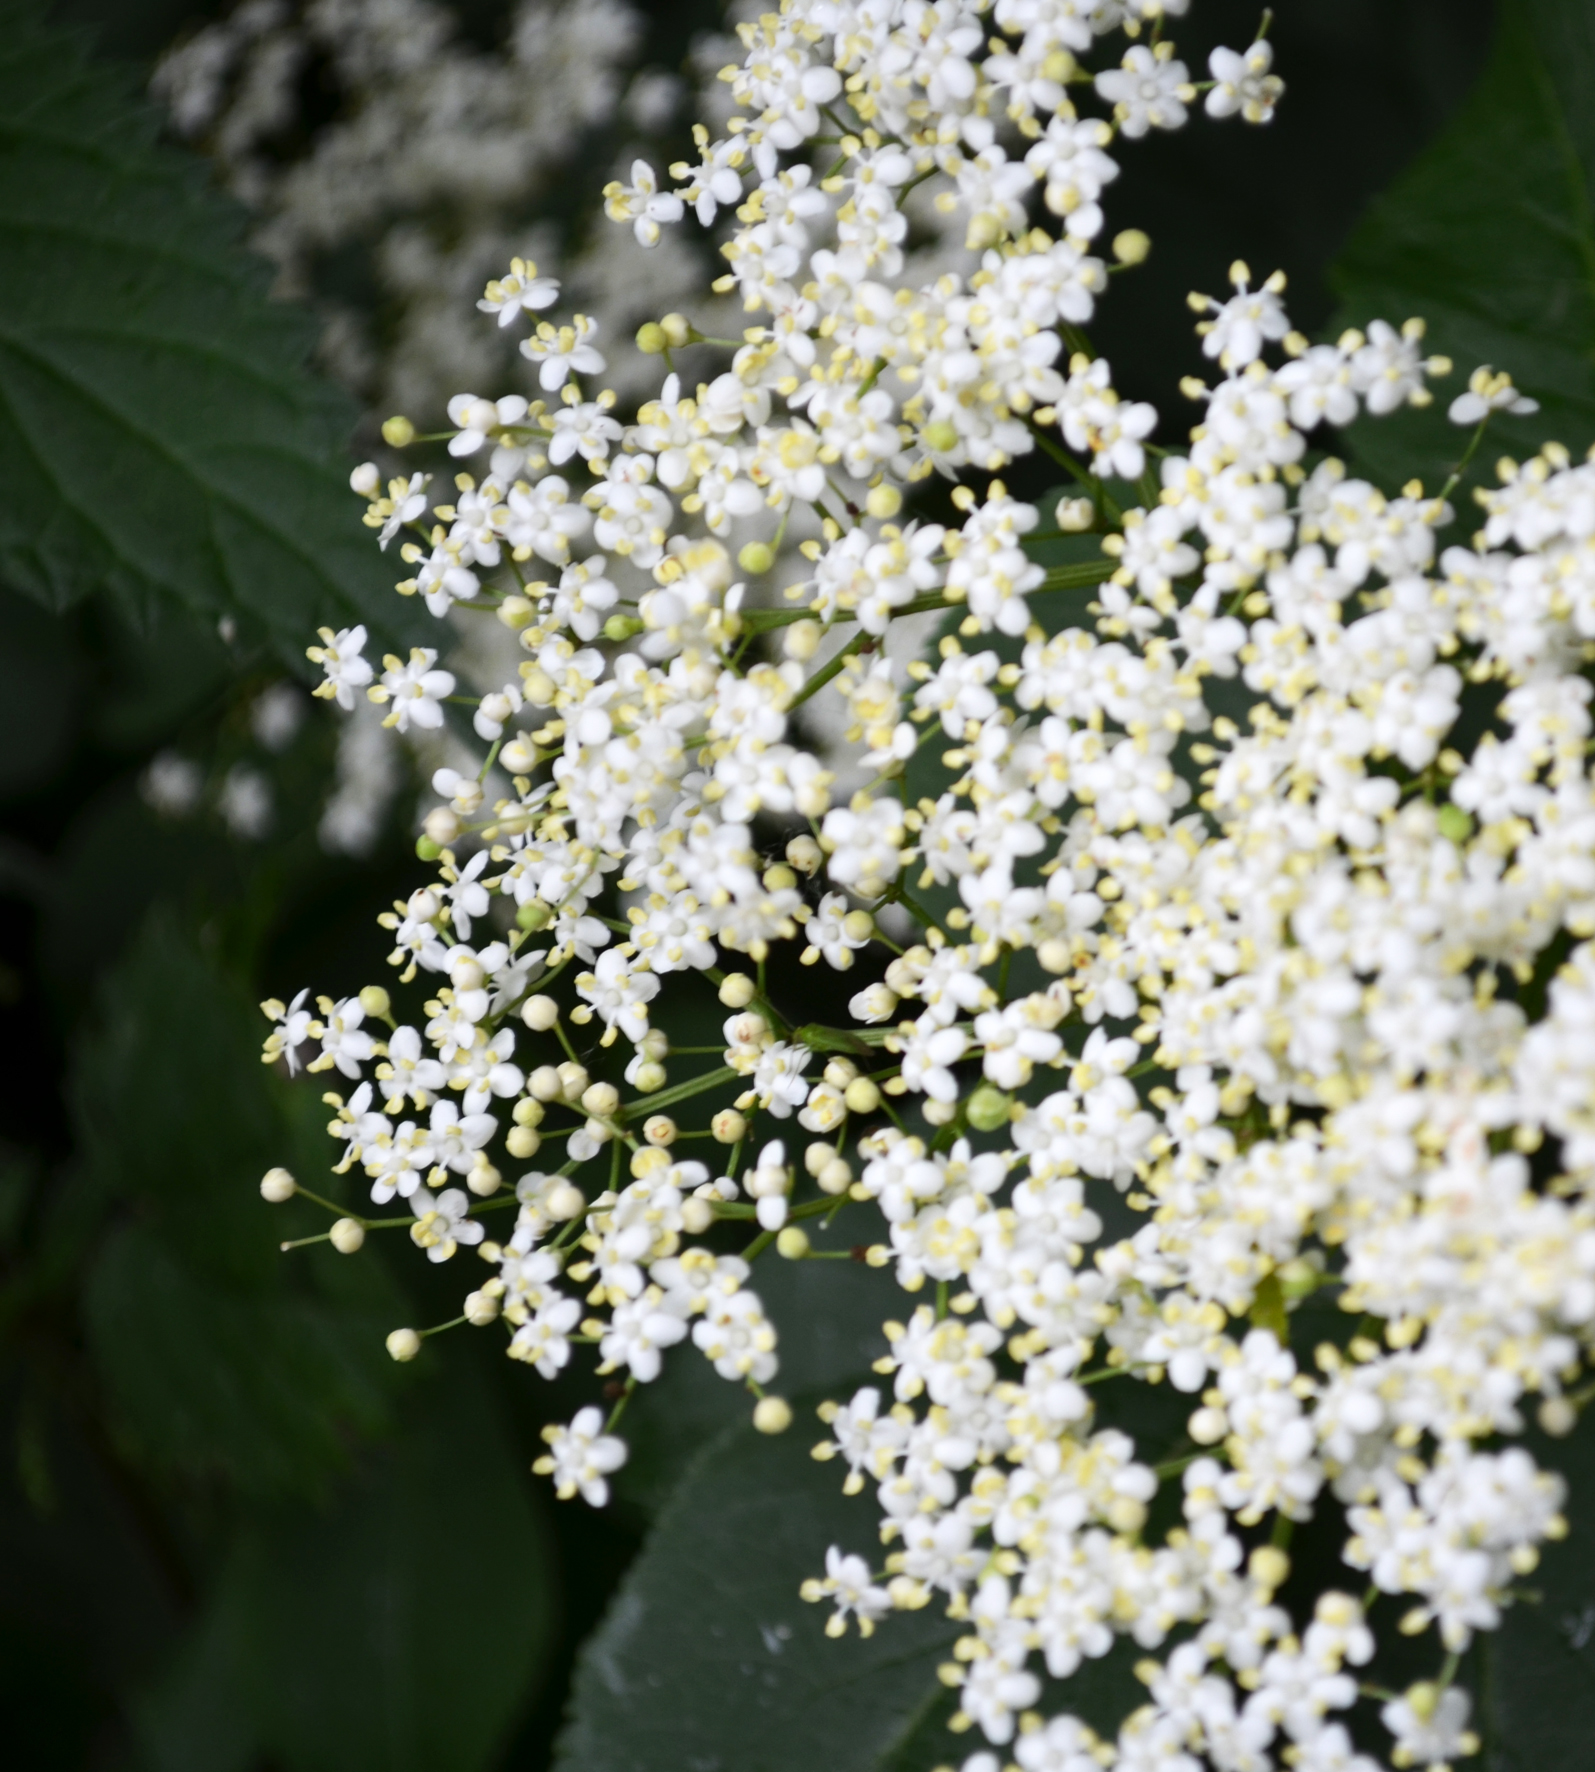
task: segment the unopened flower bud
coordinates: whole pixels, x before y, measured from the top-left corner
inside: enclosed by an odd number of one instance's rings
[[[449,968],[450,983],[458,992],[480,991],[486,983],[486,974],[479,961],[473,956],[466,955],[454,960]]]
[[[1055,518],[1058,528],[1065,533],[1080,533],[1090,530],[1095,521],[1095,507],[1091,499],[1080,497],[1067,497],[1059,500],[1055,510]]]
[[[524,737],[517,737],[504,744],[499,754],[499,760],[505,768],[515,775],[529,775],[537,765],[536,749]],[[552,907],[543,906],[552,917]]]
[[[695,1195],[685,1200],[679,1210],[683,1228],[691,1235],[700,1235],[707,1230],[714,1219],[713,1204],[709,1199]]]
[[[652,1145],[667,1147],[674,1142],[678,1134],[676,1122],[669,1116],[664,1114],[654,1114],[645,1121],[643,1129],[644,1138]]]
[[[776,1241],[777,1253],[789,1261],[801,1259],[809,1253],[811,1245],[807,1233],[799,1226],[789,1224],[779,1232]]]
[[[1282,1587],[1290,1572],[1289,1558],[1281,1548],[1270,1545],[1264,1545],[1254,1549],[1248,1561],[1248,1572],[1254,1582],[1271,1592]]]
[[[1577,1411],[1567,1398],[1559,1396],[1545,1399],[1540,1405],[1537,1414],[1538,1423],[1542,1431],[1553,1437],[1564,1437],[1571,1433],[1577,1422]]]
[[[786,657],[802,663],[809,661],[815,656],[823,637],[823,629],[817,621],[805,619],[792,624],[786,629],[783,639],[783,652]]]
[[[294,1195],[297,1190],[295,1179],[286,1168],[278,1166],[268,1170],[261,1180],[260,1191],[263,1198],[270,1203],[283,1203]]]
[[[644,631],[646,625],[639,617],[623,612],[617,612],[606,619],[602,630],[606,639],[614,643],[623,643]]]
[[[1126,266],[1135,266],[1145,262],[1150,253],[1151,243],[1149,236],[1141,229],[1128,229],[1117,234],[1112,241],[1111,248],[1117,263]]]
[[[853,1178],[850,1166],[843,1158],[836,1157],[826,1164],[815,1177],[817,1184],[824,1193],[839,1197],[849,1189]]]
[[[535,1068],[528,1081],[529,1091],[537,1101],[546,1103],[559,1099],[563,1093],[561,1079],[558,1071],[554,1066],[546,1065]]]
[[[663,1087],[667,1079],[666,1068],[656,1060],[649,1060],[639,1066],[634,1077],[634,1087],[642,1094],[652,1094]]]
[[[555,918],[554,908],[541,899],[534,899],[520,906],[516,914],[517,927],[527,932],[536,932],[546,927]]]
[[[502,1184],[502,1173],[486,1158],[485,1153],[479,1151],[466,1178],[467,1187],[477,1196],[486,1197],[497,1191]]]
[[[766,1396],[759,1400],[753,1413],[753,1424],[757,1432],[769,1435],[784,1433],[790,1426],[793,1418],[791,1406],[785,1399],[775,1396]]]
[[[438,860],[442,853],[442,846],[430,836],[424,833],[417,837],[415,844],[415,855],[423,862],[433,862]]]
[[[536,994],[527,998],[521,1007],[521,1018],[528,1029],[539,1032],[552,1030],[559,1017],[559,1008],[554,999],[544,994]]]
[[[738,563],[742,570],[753,576],[760,576],[770,571],[774,564],[774,552],[766,542],[754,541],[745,545],[738,553]]]
[[[1228,1431],[1228,1422],[1225,1412],[1219,1408],[1208,1406],[1195,1410],[1187,1425],[1187,1430],[1194,1443],[1201,1445],[1213,1445],[1223,1439]]]
[[[787,861],[797,871],[808,876],[813,876],[824,862],[824,853],[815,839],[806,833],[790,839],[785,852]]]
[[[436,919],[442,908],[442,902],[438,894],[430,888],[422,888],[412,893],[406,905],[406,914],[417,922],[430,922]]]
[[[753,999],[756,993],[754,981],[747,975],[739,972],[726,974],[719,987],[718,996],[723,1005],[734,1010],[744,1009]]]
[[[362,1247],[365,1240],[365,1227],[355,1218],[343,1217],[335,1221],[329,1232],[329,1238],[335,1250],[341,1254],[352,1255]]]
[[[936,421],[924,427],[921,433],[922,440],[926,448],[936,453],[948,453],[956,447],[960,438],[957,429],[950,421],[944,419]]]
[[[573,1105],[580,1102],[589,1085],[590,1077],[586,1067],[575,1061],[566,1061],[557,1067],[560,1092],[566,1101]]]
[[[1008,1125],[1010,1117],[1010,1097],[987,1081],[976,1088],[969,1098],[967,1112],[970,1125],[979,1131],[990,1132]]]
[[[388,992],[384,987],[377,985],[367,985],[360,991],[358,1000],[365,1014],[381,1019],[388,1017],[391,1011],[391,1000]]]
[[[856,1077],[845,1087],[844,1100],[850,1112],[863,1115],[875,1111],[880,1105],[881,1095],[878,1087],[870,1078]]]
[[[643,324],[638,330],[636,336],[636,343],[638,350],[647,355],[660,355],[669,347],[669,341],[664,329],[658,322],[650,321]]]
[[[359,465],[351,472],[349,483],[351,490],[363,497],[370,499],[378,497],[381,490],[381,478],[379,470],[374,462],[367,461]]]
[[[412,1328],[405,1327],[393,1330],[386,1338],[386,1349],[392,1359],[398,1362],[408,1362],[417,1356],[421,1348],[421,1336]]]
[[[747,1121],[743,1114],[735,1109],[724,1109],[715,1114],[711,1123],[712,1136],[721,1144],[732,1145],[742,1142],[747,1130]]]
[[[441,806],[429,812],[423,822],[424,834],[441,847],[451,845],[458,837],[463,827],[461,819],[451,807]]]
[[[873,917],[868,911],[861,909],[853,909],[846,913],[842,921],[843,932],[851,941],[866,942],[875,932],[875,925]]]
[[[536,606],[531,600],[518,594],[510,594],[500,604],[496,612],[498,620],[513,632],[518,632],[530,625],[535,618]]]
[[[585,1088],[580,1097],[580,1104],[585,1112],[597,1118],[613,1118],[620,1105],[620,1094],[613,1084],[606,1082],[596,1082]]]
[[[550,1218],[562,1222],[572,1220],[580,1216],[585,1209],[586,1203],[585,1197],[575,1185],[568,1181],[562,1181],[549,1192],[544,1203],[544,1209]]]
[[[804,1166],[810,1175],[817,1176],[826,1165],[835,1159],[838,1153],[835,1146],[823,1141],[815,1141],[806,1147],[803,1160]]]
[[[690,321],[679,312],[671,312],[662,317],[659,324],[670,347],[674,349],[680,349],[691,341],[693,328]]]
[[[401,415],[396,415],[386,419],[381,428],[381,433],[385,442],[394,448],[404,448],[414,441],[417,433],[414,425],[410,419]]]
[[[499,1315],[500,1305],[497,1297],[483,1290],[474,1290],[464,1299],[463,1312],[468,1322],[478,1327],[490,1325]]]
[[[826,1063],[823,1074],[824,1080],[834,1087],[845,1091],[847,1087],[859,1074],[857,1066],[851,1059],[838,1055],[830,1058]]]
[[[883,480],[870,489],[864,502],[866,510],[870,516],[878,520],[888,520],[898,515],[902,508],[902,496],[898,488]]]
[[[668,1056],[670,1048],[669,1036],[662,1029],[649,1028],[635,1049],[647,1059],[661,1061]]]
[[[541,1144],[540,1132],[529,1126],[523,1125],[514,1125],[506,1136],[506,1148],[509,1154],[518,1160],[526,1160],[535,1155]]]

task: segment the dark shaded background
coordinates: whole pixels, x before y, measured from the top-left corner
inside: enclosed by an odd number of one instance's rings
[[[103,983],[155,906],[259,997],[303,978],[340,992],[380,974],[382,943],[371,918],[416,869],[398,832],[364,865],[326,860],[313,843],[314,814],[332,753],[325,723],[311,722],[278,764],[281,828],[268,846],[239,845],[208,824],[164,825],[141,805],[134,783],[154,752],[177,743],[221,766],[250,752],[248,696],[273,673],[234,656],[214,635],[169,616],[140,634],[94,603],[56,618],[0,587],[0,1166],[0,1750],[0,1759],[23,1768],[139,1766],[128,1706],[190,1638],[209,1583],[263,1506],[224,1486],[198,1487],[152,1475],[119,1439],[86,1345],[80,1286],[103,1236],[141,1208],[78,1185],[100,1156],[85,1148],[106,1060],[92,1038],[107,1016]],[[1332,304],[1325,272],[1363,208],[1431,137],[1467,89],[1487,54],[1492,10],[1485,0],[1283,0],[1272,32],[1289,95],[1266,133],[1197,120],[1183,133],[1129,146],[1109,210],[1113,227],[1143,226],[1155,241],[1150,271],[1120,280],[1092,332],[1126,393],[1153,400],[1183,423],[1175,382],[1200,362],[1181,301],[1186,288],[1221,290],[1232,258],[1288,272],[1295,323],[1310,332],[1326,323]],[[598,1518],[579,1506],[555,1509],[538,1491],[531,1503],[550,1544],[552,1628],[559,1645],[499,1761],[518,1772],[547,1764],[574,1652],[635,1548],[646,1517],[639,1507]],[[537,1428],[571,1402],[495,1355],[484,1338],[449,1353],[450,1392],[480,1388],[524,1468],[537,1446]],[[103,52],[144,66],[179,31],[219,11],[171,0],[62,0],[54,15],[95,29]],[[1232,0],[1200,0],[1174,33],[1186,51],[1249,41],[1258,9]],[[644,62],[674,66],[713,8],[652,4]],[[395,1266],[422,1322],[452,1314],[457,1288],[401,1250]],[[400,1458],[423,1404],[400,1387],[386,1434]],[[459,7],[472,34],[492,43],[504,8],[473,0]],[[195,1769],[224,1765],[200,1744]],[[261,1213],[262,1243],[279,1234]]]

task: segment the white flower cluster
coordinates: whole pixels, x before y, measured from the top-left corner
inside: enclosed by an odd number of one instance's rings
[[[396,1025],[386,990],[284,1008],[266,1054],[359,1078],[331,1130],[435,1260],[472,1239],[503,1180],[488,1147],[523,1161],[558,1135],[567,1161],[515,1185],[516,1222],[464,1316],[511,1325],[510,1352],[552,1376],[582,1343],[631,1390],[688,1338],[780,1428],[774,1332],[747,1280],[760,1252],[815,1256],[802,1222],[873,1204],[886,1229],[864,1258],[926,1301],[885,1328],[890,1383],[825,1412],[849,1490],[876,1487],[885,1566],[834,1547],[808,1595],[835,1600],[832,1634],[936,1601],[967,1627],[943,1673],[971,1726],[1027,1772],[1368,1769],[1344,1714],[1374,1692],[1399,1765],[1440,1765],[1473,1749],[1454,1659],[1499,1617],[1561,1521],[1562,1481],[1495,1437],[1572,1424],[1595,1317],[1595,819],[1587,665],[1595,645],[1595,470],[1554,447],[1503,472],[1472,545],[1442,545],[1453,487],[1386,494],[1308,446],[1313,427],[1429,400],[1421,326],[1382,324],[1315,346],[1290,330],[1278,277],[1193,302],[1217,374],[1186,452],[1151,452],[1152,410],[1121,399],[1081,333],[1108,274],[1092,252],[1116,139],[1179,124],[1199,92],[1162,32],[1171,0],[797,0],[743,28],[733,119],[670,191],[642,164],[607,203],[646,246],[683,214],[735,209],[728,277],[757,321],[720,375],[689,393],[673,373],[630,425],[582,382],[604,368],[589,320],[539,320],[523,348],[552,400],[457,398],[452,454],[486,464],[429,514],[425,481],[354,476],[432,610],[493,609],[526,657],[473,718],[514,790],[487,807],[480,777],[442,771],[424,845],[442,872],[388,915],[397,967],[439,980],[422,1027]],[[439,724],[454,682],[424,650],[372,681],[358,634],[324,634],[325,694],[382,701],[393,724]],[[1077,474],[1058,525],[1102,535],[1101,564],[1050,576],[1031,556],[1043,515],[991,476],[1039,446]],[[1048,1688],[1128,1635],[1143,1651],[1148,1702],[1101,1740]],[[1299,1620],[1281,1603],[1290,1539],[1329,1491],[1348,1515],[1341,1556],[1365,1600],[1330,1590]],[[666,1087],[671,973],[706,973],[726,1008],[724,1065]],[[783,1015],[764,965],[780,942],[811,964],[871,970],[842,1029]],[[964,221],[971,264],[924,287],[901,282],[905,193],[922,181]],[[827,690],[869,748],[877,779],[841,805],[792,716]],[[1186,1397],[1184,1440],[1160,1463],[1099,1415],[1100,1386],[1139,1382]],[[1387,1595],[1405,1633],[1437,1632],[1440,1675],[1397,1696],[1361,1682]],[[624,1448],[586,1408],[542,1461],[563,1493],[600,1501]],[[1264,121],[1280,91],[1265,44],[1214,55],[1206,109]],[[744,606],[797,505],[821,519],[788,611]],[[958,625],[905,679],[880,644],[893,620],[948,609]],[[702,1133],[731,1148],[724,1170],[679,1156],[672,1107],[732,1095]],[[554,307],[554,285],[520,263],[483,300],[497,316]],[[1093,625],[1049,633],[1032,598],[1101,583]],[[911,806],[891,786],[936,735],[947,786]],[[623,1084],[593,1078],[566,1025],[628,1045]],[[1484,371],[1454,416],[1480,426],[1522,396]],[[1134,38],[1119,67],[1092,74],[1076,59],[1121,26]],[[730,520],[758,516],[773,539],[727,551]],[[698,335],[672,314],[644,342],[666,353]],[[889,904],[919,925],[906,951],[876,927]],[[512,1013],[553,1058],[524,1070]],[[1121,512],[1102,477],[1139,480],[1140,505]],[[740,1219],[757,1234],[735,1255],[710,1234]],[[591,1201],[570,1177],[599,1160],[610,1181]]]

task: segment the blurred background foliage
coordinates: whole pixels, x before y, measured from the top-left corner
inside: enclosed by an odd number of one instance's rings
[[[454,1314],[459,1281],[399,1250],[344,1261],[325,1247],[279,1256],[277,1242],[320,1226],[298,1207],[265,1209],[255,1182],[270,1161],[319,1175],[326,1161],[316,1092],[290,1088],[259,1064],[256,1000],[379,978],[384,945],[373,916],[417,879],[414,781],[393,771],[350,826],[325,810],[359,771],[323,707],[298,688],[309,629],[361,618],[402,644],[404,611],[345,491],[351,441],[403,389],[417,416],[480,344],[427,331],[411,290],[382,272],[396,227],[426,228],[452,275],[480,281],[473,253],[529,236],[601,280],[575,196],[588,197],[634,139],[680,153],[703,36],[719,22],[708,4],[638,4],[601,103],[542,131],[542,158],[481,208],[452,205],[444,173],[424,201],[373,205],[344,243],[294,248],[293,303],[246,242],[284,169],[366,103],[322,51],[304,53],[287,87],[291,110],[231,160],[211,129],[167,127],[221,158],[160,137],[163,113],[144,94],[161,52],[225,16],[196,0],[0,0],[0,1710],[6,1763],[30,1768],[147,1768],[150,1772],[921,1772],[945,1756],[935,1667],[947,1626],[924,1615],[830,1659],[795,1597],[802,1576],[837,1536],[860,1536],[832,1475],[809,1461],[803,1425],[781,1442],[749,1433],[740,1401],[702,1362],[671,1365],[629,1419],[634,1454],[609,1514],[556,1505],[527,1471],[544,1421],[568,1417],[577,1388],[506,1365],[496,1337],[452,1337],[396,1368],[381,1349],[395,1323]],[[1155,273],[1123,280],[1093,330],[1126,391],[1183,425],[1178,377],[1200,366],[1180,300],[1186,288],[1220,289],[1235,255],[1286,272],[1304,331],[1384,312],[1435,317],[1436,345],[1510,367],[1547,404],[1548,429],[1581,448],[1594,432],[1588,199],[1569,174],[1595,165],[1595,66],[1580,0],[1514,0],[1487,73],[1494,28],[1488,0],[1287,0],[1277,10],[1278,63],[1291,88],[1264,134],[1203,126],[1135,147],[1112,205],[1116,224],[1146,227]],[[1583,1765],[1576,1744],[1595,1731],[1584,1527],[1544,1607],[1505,1636],[1492,1677],[1496,1765]],[[880,1317],[860,1269],[776,1269],[759,1282],[783,1331],[784,1384],[801,1404],[867,1369]],[[535,135],[537,73],[506,51],[505,0],[458,0],[454,50],[525,80]],[[1181,45],[1245,44],[1257,22],[1250,0],[1200,0]],[[1086,1710],[1120,1704],[1129,1672],[1114,1656],[1071,1688]],[[1413,420],[1399,461],[1442,460],[1453,444],[1435,418]],[[678,304],[680,266],[626,291],[640,317]]]

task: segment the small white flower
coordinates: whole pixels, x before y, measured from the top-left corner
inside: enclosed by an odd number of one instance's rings
[[[532,1469],[538,1474],[553,1476],[558,1499],[567,1500],[578,1494],[594,1508],[606,1505],[609,1495],[607,1476],[626,1462],[627,1448],[621,1440],[602,1432],[603,1418],[598,1408],[590,1406],[579,1411],[567,1427],[550,1425],[542,1431],[550,1452],[537,1460]]]

